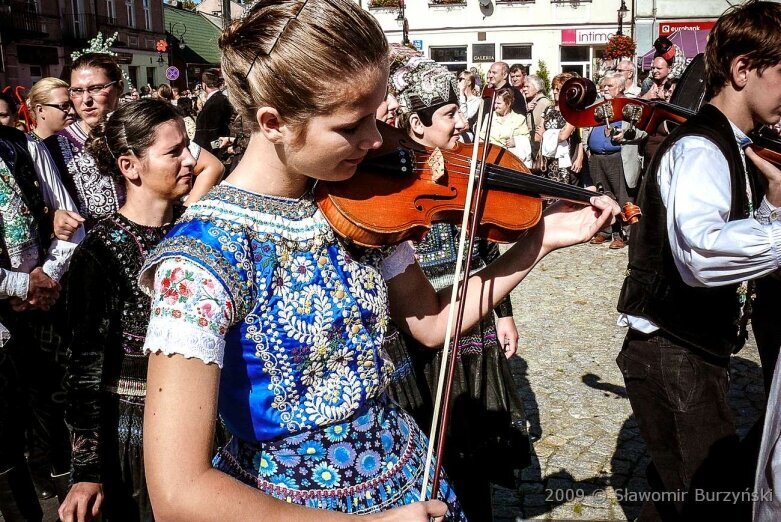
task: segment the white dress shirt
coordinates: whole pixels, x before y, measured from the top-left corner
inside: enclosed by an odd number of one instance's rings
[[[656,174],[662,201],[666,209],[667,230],[675,265],[684,282],[692,287],[716,287],[757,278],[775,270],[781,265],[781,221],[777,220],[763,224],[753,217],[729,221],[731,204],[731,182],[727,160],[712,141],[699,136],[686,136],[677,141],[662,157]],[[628,326],[644,333],[650,333],[659,329],[654,323],[644,318],[621,314],[618,320],[618,326]],[[736,141],[740,144],[747,143],[748,138],[733,124]],[[772,212],[773,208],[764,197],[758,212]],[[745,164],[745,157],[741,148],[741,156]]]
[[[58,171],[48,150],[40,143],[28,137],[28,148],[34,164],[44,202],[51,212],[57,209],[68,210],[78,213],[78,208],[63,184],[59,176]],[[84,227],[80,226],[74,233],[69,242],[53,238],[42,266],[43,271],[55,281],[59,281],[68,268],[70,260],[76,247],[85,236]]]

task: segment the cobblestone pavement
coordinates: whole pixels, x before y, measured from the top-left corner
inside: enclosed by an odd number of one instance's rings
[[[597,246],[588,244],[559,251],[547,257],[514,292],[512,297],[516,322],[520,333],[519,356],[513,359],[513,371],[522,394],[534,442],[532,465],[522,472],[517,490],[498,489],[495,493],[495,522],[512,522],[529,519],[550,520],[632,520],[639,514],[640,502],[631,502],[633,493],[648,490],[645,474],[648,457],[623,386],[623,380],[615,362],[626,331],[615,325],[617,314],[615,307],[627,261],[627,250],[611,251],[604,245]],[[765,407],[758,356],[753,340],[733,359],[730,399],[738,420],[741,435],[748,431]]]

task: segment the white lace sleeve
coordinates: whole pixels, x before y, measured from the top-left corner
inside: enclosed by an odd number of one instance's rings
[[[398,245],[389,256],[384,259],[381,266],[381,273],[384,280],[388,281],[394,277],[404,272],[406,268],[416,262],[415,254],[415,250],[412,242],[408,241]]]
[[[197,358],[208,364],[215,363],[222,369],[225,344],[224,337],[233,317],[233,307],[227,290],[211,273],[194,263],[182,258],[170,258],[161,262],[155,270],[151,314],[144,347],[144,353],[180,354],[188,358]]]

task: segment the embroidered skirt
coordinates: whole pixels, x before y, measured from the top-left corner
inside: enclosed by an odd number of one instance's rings
[[[214,467],[278,499],[314,508],[357,514],[375,513],[418,501],[422,484],[427,439],[410,416],[390,400],[383,398],[372,403],[350,420],[321,429],[304,432],[277,441],[249,442],[233,437],[214,459]],[[449,505],[448,521],[466,521],[452,490],[445,479],[440,481],[440,498]]]

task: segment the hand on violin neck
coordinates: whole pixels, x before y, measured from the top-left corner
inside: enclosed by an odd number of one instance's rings
[[[560,201],[550,206],[545,212],[541,227],[544,227],[542,248],[546,253],[561,248],[588,241],[602,228],[615,220],[615,216],[619,215],[621,210],[617,202],[606,195],[595,195],[591,200],[591,206],[583,207]]]

